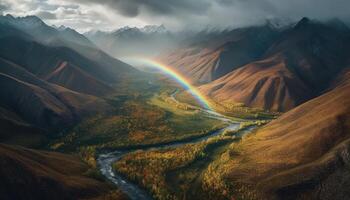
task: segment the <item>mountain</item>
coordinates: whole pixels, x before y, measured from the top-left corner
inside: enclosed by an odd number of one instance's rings
[[[109,85],[117,85],[122,82],[129,79],[135,78],[141,75],[139,71],[128,65],[118,60],[111,57],[96,47],[87,45],[84,46],[79,43],[75,43],[65,40],[60,37],[61,28],[57,30],[44,24],[39,18],[35,17],[14,18],[10,16],[2,16],[0,19],[0,39],[2,44],[0,47],[0,56],[8,60],[18,64],[25,68],[30,72],[42,79],[52,81],[57,84],[79,92],[94,95],[104,95],[113,91]],[[45,37],[34,36],[29,30],[34,29],[26,23],[33,24],[34,27],[39,26],[43,29],[52,34],[50,35],[51,39],[64,41],[59,45],[45,42]],[[78,37],[83,37],[88,41],[85,37],[70,29],[68,31],[73,33]],[[59,70],[55,70],[64,63],[68,63]],[[16,28],[22,24],[26,24],[20,29]],[[66,77],[62,77],[63,72]],[[63,28],[65,31],[69,28]]]
[[[10,25],[20,30],[25,32],[30,35],[34,38],[46,44],[53,43],[68,43],[68,42],[85,46],[90,47],[94,47],[94,44],[85,37],[74,30],[66,27],[55,28],[47,25],[41,19],[36,16],[14,17],[11,15],[7,15],[5,16],[0,16],[0,24]]]
[[[70,70],[70,73],[66,72],[66,76],[65,79],[55,79],[55,83],[59,85],[64,86],[70,89],[74,89],[79,92],[86,92],[87,94],[98,95],[94,88],[102,88],[102,91],[107,91],[111,92],[112,90],[107,84],[117,82],[121,75],[112,74],[108,69],[82,56],[73,50],[63,47],[51,47],[43,45],[34,41],[23,40],[22,38],[14,37],[5,37],[0,39],[3,45],[0,46],[0,56],[6,59],[16,63],[22,66],[30,72],[42,79],[53,79],[59,72],[66,71],[70,68],[74,68],[77,70]],[[88,91],[86,87],[93,89]],[[90,81],[88,82],[81,82],[83,81]],[[79,85],[73,83],[80,83]]]
[[[97,65],[109,74],[110,77],[114,77],[114,79],[121,78],[127,79],[131,76],[136,76],[141,74],[132,67],[110,56],[104,52],[83,35],[71,28],[62,26],[57,28],[46,25],[40,18],[34,16],[18,17],[14,17],[10,15],[5,16],[0,16],[0,29],[2,33],[0,35],[13,37],[17,36],[28,41],[32,41],[37,43],[40,45],[50,47],[55,47],[61,50],[64,49],[68,49],[75,52],[66,52],[65,54],[71,53],[72,57],[78,54],[77,58],[83,57],[88,58],[90,62],[94,62],[94,65]]]
[[[57,85],[51,84],[39,78],[22,67],[12,62],[2,58],[0,58],[0,82],[3,87],[0,96],[0,105],[5,108],[15,113],[25,121],[36,126],[44,129],[55,130],[61,129],[69,126],[83,117],[100,112],[104,112],[110,108],[107,103],[97,97],[76,92]]]
[[[113,35],[117,37],[121,37],[126,38],[136,36],[136,35],[142,37],[142,36],[146,36],[149,34],[159,34],[159,35],[168,33],[168,31],[165,27],[164,25],[156,26],[158,25],[146,25],[146,26],[139,28],[135,27],[131,27],[127,26],[120,28],[110,33]],[[88,32],[86,35],[92,36],[94,34],[93,30],[92,32]]]
[[[76,43],[83,46],[91,47],[95,47],[95,45],[88,39],[83,35],[79,33],[73,29],[68,27],[62,26],[61,26],[57,28],[57,29],[59,33],[59,37],[61,37],[65,40],[71,42]]]
[[[34,150],[16,146],[0,144],[0,174],[1,178],[0,185],[0,199],[6,200],[19,199],[25,199],[29,200],[40,199],[106,199],[127,199],[121,195],[116,195],[112,198],[109,194],[113,189],[109,184],[90,177],[86,174],[90,168],[77,157],[58,153]]]
[[[110,54],[116,57],[124,57],[147,56],[154,56],[168,48],[176,46],[177,40],[175,36],[162,25],[158,26],[154,25],[149,25],[141,28],[133,27],[123,27],[112,32],[92,31],[85,33],[85,36],[95,43],[99,47]]]
[[[274,55],[278,53],[285,55],[290,62],[289,69],[307,84],[311,88],[317,91],[321,91],[326,87],[331,79],[336,76],[338,72],[348,64],[350,37],[350,32],[340,30],[332,26],[305,18],[303,18],[291,30],[287,30],[270,48],[265,55],[267,56]]]
[[[201,92],[219,101],[231,101],[243,103],[252,107],[262,108],[277,111],[286,111],[310,99],[313,91],[306,86],[299,78],[295,76],[288,70],[286,60],[282,55],[277,55],[267,59],[251,63],[240,68],[228,74],[221,78],[203,86],[199,87]]]
[[[85,118],[96,114],[108,112],[111,108],[103,98],[124,88],[126,83],[142,75],[138,70],[110,56],[94,46],[83,46],[78,43],[69,42],[60,33],[68,28],[56,29],[48,26],[36,17],[15,18],[11,16],[0,16],[0,80],[2,87],[0,95],[0,108],[3,112],[0,118],[0,123],[3,130],[0,137],[2,142],[6,142],[10,144],[19,144],[31,147],[37,147],[44,144],[48,139]],[[62,45],[56,45],[47,41],[48,37],[56,41],[63,41]],[[76,31],[69,30],[74,36],[82,38]],[[38,31],[39,35],[35,36],[34,31]],[[70,43],[69,47],[63,44]]]
[[[266,195],[267,199],[350,199],[350,194],[348,190],[350,173],[349,171],[350,127],[350,72],[349,67],[344,73],[339,75],[338,80],[326,93],[303,104],[287,112],[280,117],[259,130],[255,134],[244,139],[238,147],[239,151],[232,160],[230,172],[228,176],[229,180],[244,185],[249,185]]]
[[[125,89],[125,82],[130,83],[133,77],[139,77],[141,73],[132,67],[110,56],[99,49],[84,36],[73,30],[65,27],[55,28],[49,26],[35,16],[15,18],[7,14],[7,16],[0,16],[0,132],[0,199],[127,199],[122,193],[110,184],[103,181],[96,172],[80,159],[75,156],[58,153],[29,149],[47,147],[51,141],[82,120],[89,117],[107,113],[112,109],[105,99],[108,95],[116,93],[121,89]]]
[[[157,59],[169,66],[170,66],[189,77],[189,79],[196,83],[206,83],[215,80],[240,67],[259,58],[267,49],[271,44],[279,32],[267,25],[262,26],[241,28],[228,31],[218,32],[205,32],[199,33],[184,42],[184,45],[169,52],[166,52],[157,57]]]
[[[98,80],[91,75],[85,72],[78,67],[66,61],[59,63],[56,69],[51,73],[47,75],[44,79],[50,82],[79,92],[93,95],[100,96],[106,95],[114,90],[109,86],[101,81]]]
[[[334,78],[340,73],[342,69],[350,64],[349,55],[350,49],[350,34],[346,31],[340,31],[332,26],[327,25],[304,18],[292,28],[284,31],[266,51],[260,60],[255,62],[250,63],[210,83],[201,86],[200,90],[207,95],[219,101],[242,102],[249,106],[264,108],[264,109],[278,111],[287,111],[296,106],[308,100],[321,94],[327,89]]]

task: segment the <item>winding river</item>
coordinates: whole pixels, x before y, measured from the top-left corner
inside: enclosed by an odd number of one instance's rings
[[[107,153],[100,154],[97,160],[99,168],[101,172],[106,178],[112,182],[132,200],[149,200],[153,199],[149,193],[137,185],[128,180],[124,177],[117,173],[113,170],[112,165],[126,154],[138,150],[158,149],[167,148],[173,148],[178,146],[187,144],[200,142],[208,139],[209,138],[220,134],[227,130],[237,130],[240,126],[240,122],[236,122],[218,113],[213,111],[195,107],[196,109],[205,114],[209,117],[217,119],[228,123],[228,126],[204,136],[190,140],[183,141],[179,141],[167,144],[161,144],[155,145],[151,147],[145,147],[135,148],[128,150],[115,151]],[[251,132],[257,127],[253,126],[237,133],[235,137],[241,137],[246,134]],[[173,100],[178,102],[175,98],[176,90],[171,96]]]

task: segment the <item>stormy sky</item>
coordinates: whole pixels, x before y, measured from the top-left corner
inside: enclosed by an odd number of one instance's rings
[[[350,22],[350,0],[0,0],[0,14],[11,14],[15,16],[37,15],[47,23],[53,25],[65,25],[76,29],[81,32],[87,31],[92,29],[109,30],[113,30],[125,26],[141,26],[153,24],[158,25],[163,24],[168,28],[173,30],[192,29],[199,29],[207,27],[217,27],[221,28],[245,26],[259,23],[263,23],[267,19],[276,19],[290,21],[295,21],[305,16],[311,18],[321,20],[326,20],[332,18],[338,18],[348,23]]]

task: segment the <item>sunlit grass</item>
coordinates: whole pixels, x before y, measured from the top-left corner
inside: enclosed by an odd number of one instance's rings
[[[272,119],[276,117],[280,113],[271,112],[263,110],[263,109],[247,107],[243,103],[237,102],[223,101],[219,101],[212,99],[208,98],[212,109],[217,112],[225,115],[229,117],[244,119]],[[176,99],[177,99],[181,102],[197,106],[200,106],[196,100],[188,93],[184,91],[181,92],[177,94],[176,95]]]
[[[96,154],[101,150],[125,149],[172,143],[176,141],[186,141],[207,135],[212,132],[227,126],[225,122],[208,117],[206,113],[202,112],[193,98],[186,96],[176,84],[167,83],[157,87],[152,84],[146,84],[141,87],[143,91],[137,90],[137,85],[131,90],[109,96],[106,100],[112,107],[109,113],[84,119],[81,123],[69,130],[49,146],[53,149],[66,152],[77,152],[83,160],[91,166],[96,168]],[[226,131],[220,135],[199,143],[184,145],[175,149],[144,151],[137,151],[128,155],[114,166],[118,171],[149,190],[158,199],[168,199],[199,198],[215,197],[216,199],[227,198],[227,194],[232,194],[233,189],[222,178],[227,168],[226,158],[237,150],[230,145],[239,140],[237,131]],[[241,122],[241,130],[257,125],[259,126],[268,122],[275,115],[256,109],[251,109],[241,104],[213,103],[215,109],[234,121]],[[181,91],[175,96],[176,100],[170,96],[176,91]]]
[[[138,151],[131,153],[125,156],[120,160],[116,162],[114,166],[115,170],[150,191],[156,199],[192,199],[196,198],[201,199],[228,199],[235,198],[236,193],[231,191],[236,191],[231,184],[227,182],[224,178],[229,168],[228,163],[232,160],[231,151],[236,147],[235,143],[241,141],[233,134],[227,135],[223,134],[208,139],[204,141],[194,144],[189,144],[174,148],[156,150]],[[243,125],[239,130],[234,133],[238,134],[250,126],[260,124],[258,122]]]

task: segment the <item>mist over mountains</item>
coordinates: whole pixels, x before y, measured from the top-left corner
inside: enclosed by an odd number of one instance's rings
[[[211,97],[219,100],[243,102],[247,105],[259,107],[270,110],[285,111],[290,109],[325,90],[332,79],[346,64],[350,30],[345,23],[338,19],[334,19],[323,22],[304,18],[297,22],[284,23],[277,20],[271,20],[262,25],[245,27],[225,30],[211,29],[190,32],[186,31],[176,32],[167,30],[165,26],[146,26],[142,28],[130,27],[124,27],[113,32],[91,31],[83,35],[68,27],[52,27],[47,25],[37,17],[33,16],[15,18],[10,15],[0,17],[1,24],[18,28],[45,45],[54,46],[66,46],[97,62],[103,62],[111,71],[112,63],[118,62],[107,55],[103,51],[116,58],[126,59],[130,57],[145,57],[157,59],[184,74],[195,84],[203,85],[201,90]],[[257,70],[247,70],[257,63],[269,63],[268,65],[285,65],[288,79],[281,77],[282,81],[273,80],[270,84],[269,78],[276,73],[282,73],[279,69],[271,74],[267,71],[265,76],[257,78]],[[96,87],[101,89],[87,94],[102,94],[107,93],[109,86],[102,81],[94,81]],[[73,73],[73,68],[67,72],[55,71],[57,78],[52,75],[48,78],[55,82],[65,80],[65,73]],[[234,73],[240,74],[237,80],[230,80],[229,75],[235,77]],[[246,78],[241,80],[243,73],[235,70],[246,71]],[[86,80],[91,79],[89,74],[81,74]],[[69,64],[62,64],[62,69],[71,68]],[[75,86],[70,86],[79,91],[86,91]],[[248,81],[248,76],[257,82]],[[73,66],[75,73],[81,73]],[[268,97],[264,94],[273,91]],[[105,74],[104,80],[110,75]],[[124,66],[121,62],[116,64]],[[238,84],[245,87],[239,88]],[[115,79],[110,76],[109,80]],[[99,76],[97,73],[92,76]],[[68,80],[73,84],[73,80]]]
[[[212,28],[181,31],[169,30],[166,26],[148,25],[141,28],[127,26],[110,32],[92,31],[82,34],[70,27],[48,25],[37,16],[16,17],[4,14],[0,19],[0,175],[0,199],[124,199],[125,195],[105,180],[98,169],[97,155],[115,148],[134,150],[140,147],[161,147],[160,153],[146,148],[127,155],[130,160],[123,163],[130,164],[136,161],[136,167],[124,167],[123,170],[135,170],[135,174],[129,174],[135,183],[140,175],[139,186],[154,181],[144,189],[161,197],[168,188],[175,197],[185,196],[179,188],[172,188],[175,183],[186,189],[183,179],[194,178],[189,187],[209,199],[232,199],[238,195],[244,199],[349,199],[350,174],[349,170],[350,134],[350,28],[340,18],[317,20],[305,17],[293,21],[273,20],[228,29]],[[178,73],[209,101],[213,104],[213,111],[197,107],[189,93],[164,74],[144,72],[121,60],[130,57],[145,57],[161,63]],[[157,6],[146,1],[137,5],[130,1],[124,15],[129,17],[152,13],[156,16],[171,15],[175,8],[185,6],[184,15],[191,10],[210,9],[204,1],[200,5],[181,2],[177,4],[161,5],[170,12],[161,13]],[[234,125],[251,134],[242,138],[234,130],[213,128],[199,129],[200,123],[212,123],[219,116],[229,116],[223,125],[240,118]],[[209,141],[214,145],[205,146],[207,141],[182,145],[181,142],[208,136],[219,129],[219,137]],[[167,145],[173,142],[177,143],[175,153],[161,145]],[[151,173],[144,171],[149,167],[163,167]],[[121,6],[113,1],[105,1],[106,5]],[[144,153],[151,156],[150,160],[141,157]],[[104,170],[112,175],[115,169],[109,166],[110,171]],[[220,1],[220,5],[231,5],[224,1]],[[92,4],[98,4],[97,0],[88,2]],[[121,7],[111,7],[117,11]],[[251,127],[258,128],[249,132]],[[52,193],[60,194],[52,197]]]
[[[96,44],[102,49],[114,56],[121,58],[123,57],[142,56],[156,56],[160,52],[168,49],[173,46],[178,42],[179,38],[175,35],[166,29],[163,25],[159,26],[153,25],[149,25],[142,28],[130,27],[124,27],[112,32],[92,31],[85,33],[84,35]],[[143,48],[147,46],[147,49]]]
[[[209,29],[197,32],[175,32],[167,30],[164,26],[147,26],[143,28],[125,27],[112,32],[104,32],[100,31],[88,32],[83,35],[71,28],[62,26],[56,27],[48,26],[37,16],[17,17],[8,15],[0,17],[1,31],[0,36],[8,49],[1,51],[2,60],[10,65],[15,64],[21,66],[41,79],[87,95],[103,96],[116,89],[110,86],[139,73],[136,69],[114,58],[141,57],[147,57],[159,60],[183,74],[195,84],[200,85],[200,89],[209,96],[218,100],[242,102],[249,106],[260,107],[268,110],[285,111],[294,107],[323,92],[334,78],[348,63],[349,34],[350,30],[343,22],[338,19],[322,22],[305,18],[297,22],[284,24],[277,21],[269,21],[262,25],[225,30]],[[86,81],[90,84],[81,84]]]

